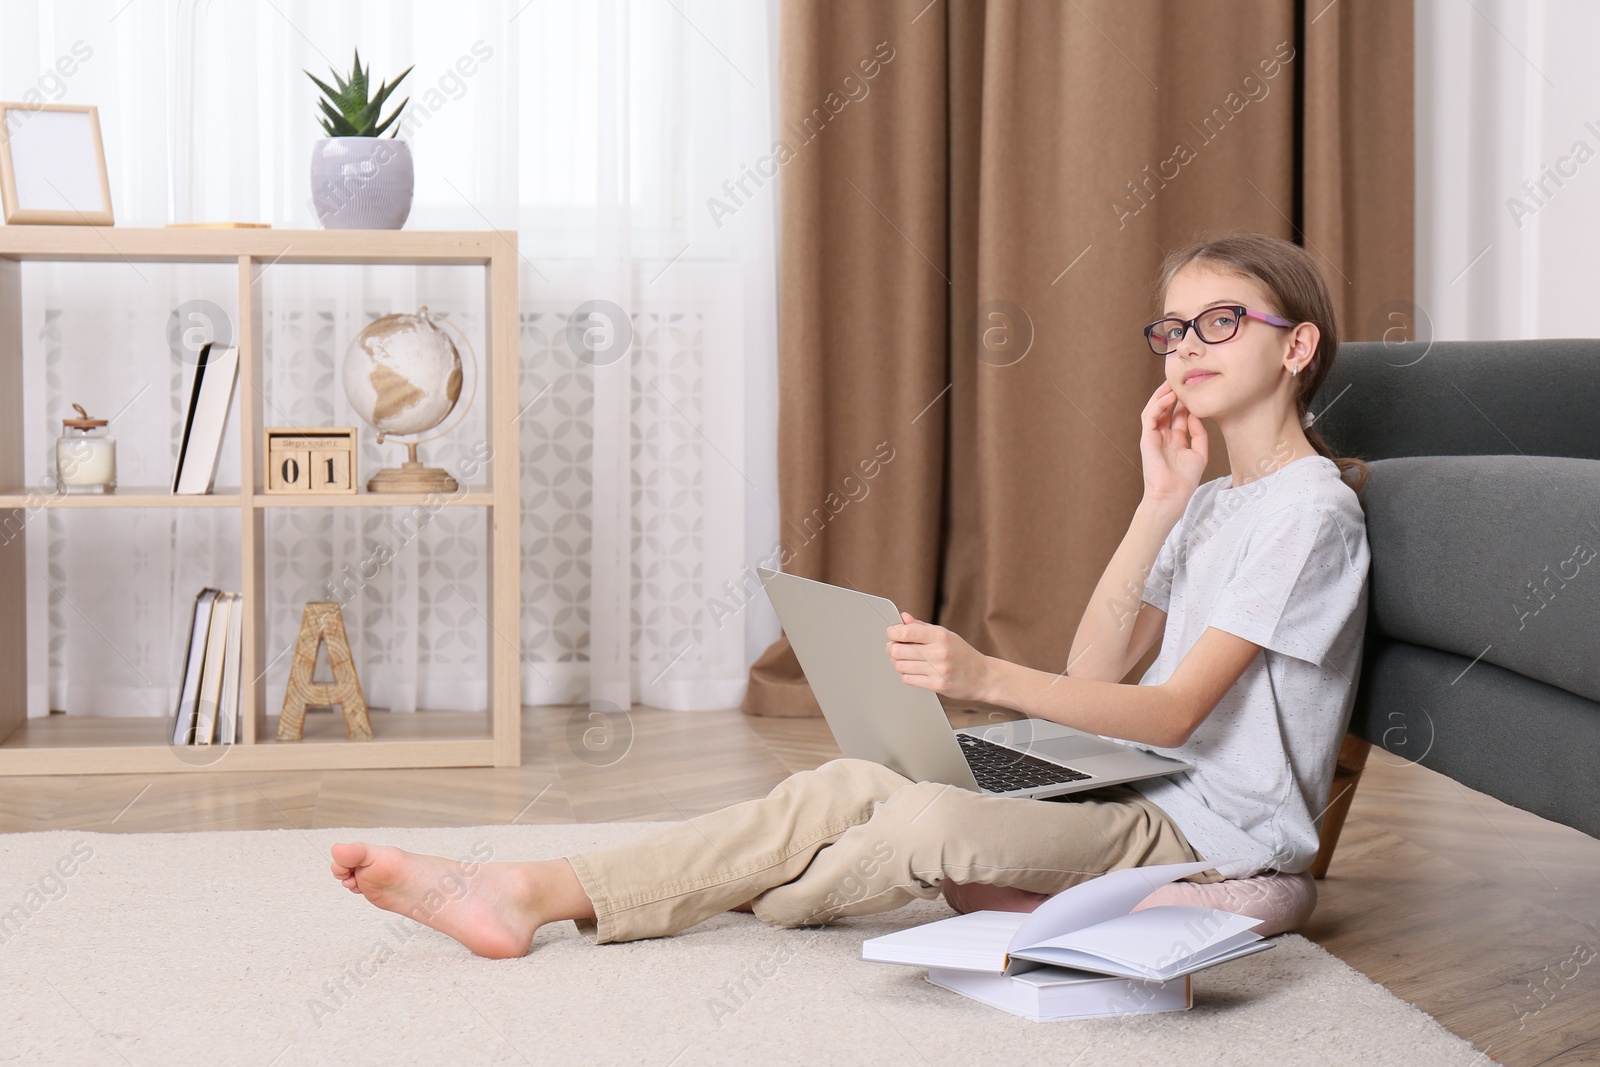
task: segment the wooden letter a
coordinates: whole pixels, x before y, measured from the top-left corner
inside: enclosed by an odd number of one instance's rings
[[[367,709],[354,665],[339,605],[334,602],[308,602],[305,607],[277,733],[277,741],[297,741],[302,739],[307,706],[341,706],[349,739],[369,740],[373,736]],[[335,680],[332,684],[319,684],[312,681],[319,648],[326,645],[331,670]]]

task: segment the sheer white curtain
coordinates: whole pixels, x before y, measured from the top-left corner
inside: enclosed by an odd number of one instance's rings
[[[158,2],[90,6],[8,1],[0,42],[0,98],[98,104],[119,227],[227,219],[315,229],[308,174],[318,94],[303,71],[348,70],[356,46],[377,80],[414,67],[400,88],[418,180],[408,229],[515,229],[521,254],[523,697],[529,704],[599,700],[686,709],[737,705],[748,665],[778,630],[754,586],[754,566],[777,540],[774,227],[777,180],[748,185],[738,211],[712,213],[707,202],[771,150],[774,69],[771,7],[732,0],[598,0],[594,3]],[[30,713],[164,714],[171,708],[193,594],[204,584],[238,588],[238,517],[228,510],[54,511],[29,521]],[[389,509],[273,510],[267,519],[268,658],[290,647],[304,600],[328,598],[329,584],[384,543],[395,557],[344,609],[370,702],[395,709],[484,707],[488,632],[484,513],[451,507],[419,527]],[[75,401],[114,419],[123,485],[161,485],[169,476],[194,336],[229,329],[237,313],[231,269],[116,263],[24,267],[28,464],[42,482],[59,422]],[[461,327],[484,358],[481,272],[464,268],[341,268],[270,265],[262,272],[266,317],[265,420],[268,425],[361,425],[338,388],[338,363],[354,334],[373,317],[426,305]],[[482,382],[461,427],[423,450],[429,462],[448,466],[487,435]],[[580,358],[567,329],[576,308],[599,301],[589,340],[632,338],[621,357]],[[236,423],[228,429],[217,485],[238,485]],[[367,473],[400,458],[364,434],[360,464]],[[286,660],[268,669],[268,704],[281,698]]]
[[[1482,0],[1468,5],[1446,0],[1416,0],[1416,292],[1418,336],[1452,340],[1594,336],[1591,310],[1600,270],[1594,262],[1593,237],[1600,225],[1600,118],[1587,87],[1593,76],[1592,43],[1600,32],[1600,7],[1582,0]]]

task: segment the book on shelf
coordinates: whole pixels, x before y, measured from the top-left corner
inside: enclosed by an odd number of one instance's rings
[[[191,744],[210,745],[215,733],[217,707],[221,700],[221,673],[226,650],[227,620],[229,612],[229,594],[221,591],[212,601],[212,608],[200,674],[199,693],[195,708],[195,727]]]
[[[1038,1020],[1078,1018],[1186,1010],[1193,1006],[1192,980],[1189,975],[1166,981],[1121,978],[1047,965],[1010,976],[973,971],[931,968],[925,977],[927,982],[1023,1017]]]
[[[208,637],[212,606],[219,590],[207,587],[197,595],[193,611],[188,646],[182,678],[178,703],[175,709],[171,741],[175,746],[191,742],[194,731],[196,703],[199,695],[200,673]]]
[[[218,725],[219,741],[224,744],[232,744],[240,741],[239,716],[240,690],[240,667],[242,652],[242,594],[230,593],[226,647],[221,684],[221,700]]]
[[[991,977],[997,981],[968,983],[958,992],[1005,989],[1005,983],[1046,966],[1133,981],[1147,990],[1154,983],[1168,983],[1205,968],[1271,948],[1273,944],[1253,931],[1263,920],[1208,907],[1163,905],[1131,910],[1162,884],[1215,866],[1216,860],[1128,868],[1103,874],[1049,897],[1030,913],[981,910],[927,923],[864,941],[861,958],[871,961],[925,967],[948,980],[952,972]],[[1044,975],[1026,981],[1045,997]],[[1013,989],[1004,999],[1030,997],[1032,992]],[[1050,994],[1071,999],[1075,992]]]
[[[227,745],[239,741],[239,670],[241,651],[242,595],[207,587],[197,595],[193,612],[189,643],[172,730],[173,745],[208,745],[216,741]]]
[[[196,364],[173,483],[174,494],[206,494],[212,491],[221,443],[236,384],[238,369],[238,348],[209,341],[201,349]]]

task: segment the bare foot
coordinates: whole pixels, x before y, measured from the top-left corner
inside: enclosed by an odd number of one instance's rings
[[[333,844],[331,872],[349,889],[379,907],[412,918],[459,941],[476,954],[491,958],[515,958],[527,954],[536,930],[546,922],[573,916],[557,914],[545,889],[555,887],[539,863],[463,863],[439,857],[410,853],[395,847],[352,843]]]

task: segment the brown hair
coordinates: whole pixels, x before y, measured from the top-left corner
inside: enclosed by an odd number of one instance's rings
[[[1360,496],[1370,473],[1367,463],[1355,457],[1338,457],[1315,427],[1304,425],[1310,401],[1331,369],[1338,350],[1338,328],[1332,299],[1321,272],[1304,248],[1286,240],[1255,233],[1226,233],[1206,236],[1168,255],[1160,269],[1154,293],[1158,305],[1176,273],[1192,262],[1253,279],[1264,287],[1278,306],[1271,310],[1297,323],[1310,322],[1318,328],[1320,336],[1312,360],[1305,365],[1306,378],[1300,378],[1295,403],[1305,436],[1314,449],[1339,467],[1341,478],[1349,471],[1355,471],[1354,491]]]

